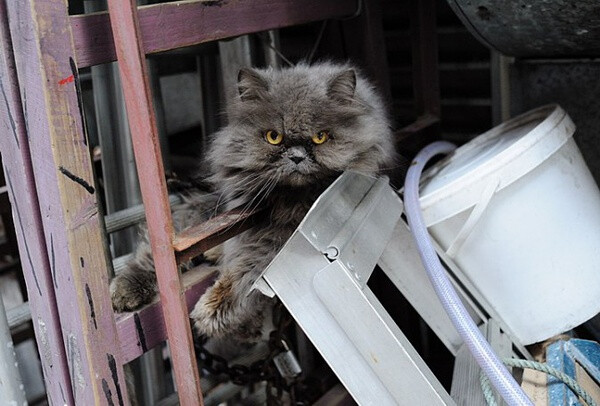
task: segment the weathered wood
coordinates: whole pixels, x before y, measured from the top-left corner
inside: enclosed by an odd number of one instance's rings
[[[521,386],[534,405],[535,406],[548,406],[548,393],[547,388],[548,376],[543,372],[530,369],[524,369]]]
[[[600,402],[600,387],[598,383],[579,363],[575,363],[576,378],[578,382],[580,382],[582,387],[592,398],[596,402]]]
[[[7,2],[10,30],[18,75],[11,75],[12,80],[18,78],[28,139],[18,143],[21,149],[29,142],[46,249],[48,254],[46,265],[49,277],[41,281],[37,262],[31,266],[37,273],[39,289],[54,287],[72,388],[62,388],[65,400],[59,395],[53,395],[54,404],[72,404],[83,405],[128,403],[113,314],[108,292],[108,267],[105,247],[98,210],[91,163],[78,96],[78,72],[73,59],[74,51],[66,1],[61,0],[23,0]],[[49,356],[55,351],[61,352],[64,347],[53,341],[49,350],[41,353],[44,368],[61,371]],[[29,284],[30,302],[40,293],[35,282]],[[41,224],[23,224],[23,229],[41,230]],[[32,247],[21,244],[23,254],[31,253]],[[38,338],[38,342],[46,340],[43,332]],[[44,324],[49,320],[39,320],[37,315],[33,317]],[[14,191],[17,196],[21,199],[20,191]]]
[[[176,252],[178,262],[182,263],[202,253],[251,227],[260,212],[259,210],[243,210],[243,208],[237,208],[212,218],[207,221],[196,226],[191,227],[178,234],[174,239],[173,246]]]
[[[334,0],[239,0],[235,1],[219,0],[212,1],[198,0],[189,0],[139,7],[139,21],[144,53],[149,54],[255,32],[278,28],[331,18],[342,17],[353,13],[356,6],[355,2]],[[109,18],[107,13],[96,13],[92,14],[71,16],[71,25],[75,39],[76,59],[79,67],[91,66],[116,60],[116,55],[111,33]]]
[[[42,365],[48,400],[54,404],[73,404],[70,377],[53,286],[49,259],[47,254],[28,141],[19,88],[19,81],[16,71],[5,0],[0,0],[0,89],[2,93],[0,100],[0,120],[4,129],[0,142],[0,148],[3,156],[4,174],[8,188],[8,195],[11,201],[24,278],[28,287],[30,306],[35,317],[33,324]]]
[[[123,361],[128,362],[140,356],[148,350],[165,341],[167,337],[163,314],[158,296],[152,303],[135,312],[120,314],[117,318],[118,333],[123,355]],[[213,283],[216,269],[207,267],[199,267],[183,274],[182,280],[187,308],[191,310],[205,290]]]
[[[202,405],[203,401],[188,314],[172,243],[174,234],[156,122],[148,78],[148,74],[135,1],[108,0],[111,24],[119,66],[141,190],[146,213],[148,230],[169,344],[177,390],[182,405]]]

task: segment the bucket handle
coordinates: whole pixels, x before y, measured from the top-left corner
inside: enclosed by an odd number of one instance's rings
[[[455,238],[449,246],[445,253],[451,258],[454,258],[457,253],[466,241],[474,228],[480,220],[491,200],[498,189],[500,181],[497,179],[489,183],[484,190],[479,201],[472,210],[468,218],[459,231]]]

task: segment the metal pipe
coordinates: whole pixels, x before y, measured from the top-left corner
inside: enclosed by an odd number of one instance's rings
[[[112,233],[141,222],[145,220],[145,213],[143,203],[138,205],[114,212],[105,216],[105,224],[107,233]],[[183,199],[178,195],[169,195],[169,202],[171,206],[182,203]]]
[[[6,313],[8,324],[11,330],[24,324],[32,320],[31,312],[29,302],[26,302],[9,309]]]
[[[27,405],[26,397],[19,370],[13,343],[3,301],[0,294],[0,388],[0,405]]]

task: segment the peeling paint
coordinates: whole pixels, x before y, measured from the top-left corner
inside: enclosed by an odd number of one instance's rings
[[[37,323],[38,325],[38,334],[37,339],[42,352],[41,356],[42,356],[44,360],[43,365],[52,366],[52,349],[49,342],[46,323],[40,318],[38,317]]]
[[[86,389],[86,382],[82,370],[80,350],[75,335],[70,332],[67,337],[67,356],[70,376],[73,388],[73,395],[76,400],[78,391]]]

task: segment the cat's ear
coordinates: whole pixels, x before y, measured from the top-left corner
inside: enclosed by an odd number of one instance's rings
[[[242,101],[255,100],[262,99],[268,90],[268,84],[266,80],[253,70],[246,68],[241,68],[238,74],[238,89],[240,97]]]
[[[354,99],[356,84],[356,74],[353,69],[349,69],[335,76],[328,85],[327,96],[344,104],[351,104]]]

